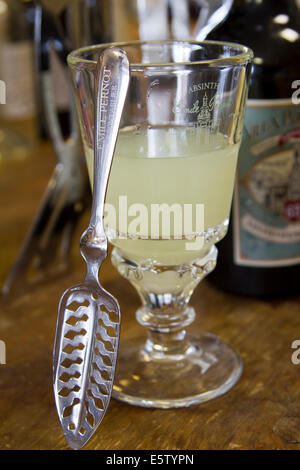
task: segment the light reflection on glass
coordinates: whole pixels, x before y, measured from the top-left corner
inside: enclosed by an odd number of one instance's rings
[[[294,42],[298,40],[299,38],[299,33],[296,31],[290,28],[284,28],[279,34],[282,38],[290,42]]]
[[[289,21],[289,16],[285,14],[280,14],[275,17],[274,16],[273,22],[277,24],[287,24]]]

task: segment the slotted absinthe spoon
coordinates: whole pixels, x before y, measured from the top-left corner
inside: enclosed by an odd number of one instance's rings
[[[107,410],[112,390],[118,348],[120,325],[120,312],[118,303],[114,297],[101,287],[98,278],[100,268],[107,255],[107,242],[103,222],[105,196],[121,117],[129,83],[129,63],[124,51],[113,46],[104,50],[97,63],[95,78],[95,112],[93,201],[89,225],[81,237],[80,248],[81,254],[85,261],[87,269],[85,279],[82,283],[66,290],[59,303],[53,362],[54,376],[54,392],[57,410],[65,437],[71,448],[76,449],[83,447],[99,426]]]

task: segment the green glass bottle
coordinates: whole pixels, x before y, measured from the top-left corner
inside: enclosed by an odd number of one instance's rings
[[[228,17],[208,38],[242,43],[253,49],[255,55],[251,78],[248,103],[246,112],[243,141],[241,145],[229,232],[223,241],[218,245],[219,255],[216,269],[209,277],[210,281],[221,288],[241,294],[266,297],[300,294],[300,103],[300,5],[296,0],[236,0]]]

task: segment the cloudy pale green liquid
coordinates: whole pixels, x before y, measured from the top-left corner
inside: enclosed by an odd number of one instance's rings
[[[204,204],[204,231],[225,223],[229,216],[239,144],[229,145],[221,134],[214,135],[200,129],[172,128],[156,128],[138,132],[128,129],[119,133],[106,199],[106,202],[115,206],[118,221],[119,215],[119,196],[127,196],[127,205],[143,204],[151,214],[151,204],[180,204],[183,209],[183,204]],[[113,244],[119,247],[125,256],[132,260],[154,259],[160,264],[180,264],[204,255],[202,250],[187,250],[186,242],[192,240],[151,240],[151,220],[149,214],[148,227],[138,227],[138,235],[135,229],[136,225],[130,223],[135,217],[127,217],[127,224],[117,222],[117,230],[128,235],[128,240],[111,239],[111,230],[108,230],[108,237]],[[86,148],[87,163],[91,182],[93,174],[93,150]],[[131,239],[137,236],[148,236],[148,239]],[[171,218],[171,237],[174,235]],[[190,235],[196,235],[194,231]]]

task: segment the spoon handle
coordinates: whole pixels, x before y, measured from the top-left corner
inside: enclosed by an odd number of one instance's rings
[[[129,65],[126,53],[122,50],[115,47],[111,47],[104,50],[98,61],[95,77],[95,109],[94,152],[94,171],[93,194],[93,201],[89,229],[92,229],[93,235],[97,242],[106,241],[103,223],[104,209],[104,205],[110,171],[119,127],[123,108],[128,88],[129,80]]]

